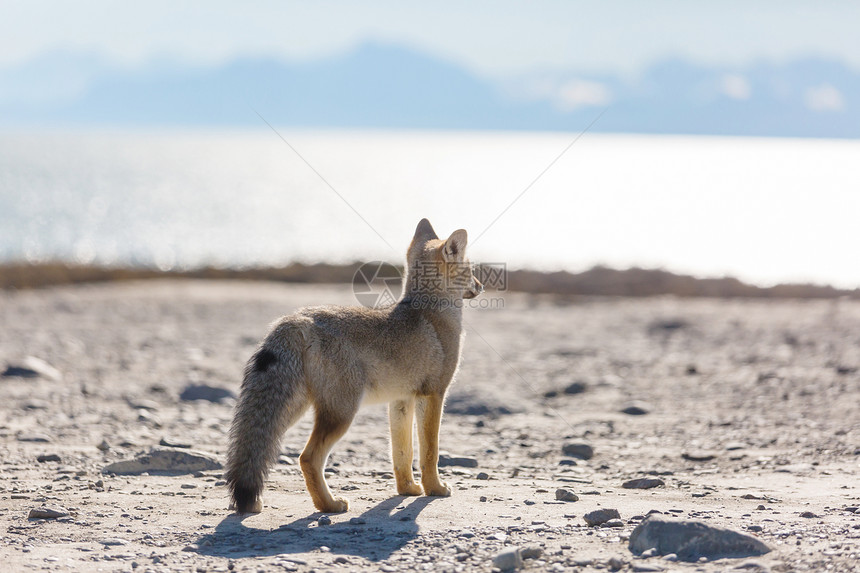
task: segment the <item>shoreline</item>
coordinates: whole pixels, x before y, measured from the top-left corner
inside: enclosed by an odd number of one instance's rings
[[[843,298],[860,299],[860,287],[853,289],[841,289],[828,285],[805,283],[783,283],[766,287],[746,283],[734,277],[704,278],[658,269],[631,268],[619,269],[597,266],[582,272],[518,270],[508,270],[504,291],[567,296],[600,296],[645,297],[671,295],[686,298],[712,297],[717,298],[828,299]],[[208,266],[190,269],[164,270],[148,267],[81,265],[58,262],[35,263],[8,262],[0,264],[0,290],[22,290],[72,284],[84,284],[173,278],[188,279],[269,281],[299,284],[350,284],[362,262],[343,264],[317,263],[313,264],[293,263],[280,267],[222,268]]]

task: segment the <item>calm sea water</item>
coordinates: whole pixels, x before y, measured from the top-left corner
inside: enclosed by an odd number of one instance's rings
[[[860,286],[860,141],[753,139],[749,138],[585,135],[534,182],[576,135],[512,133],[280,131],[304,160],[272,131],[0,134],[0,260],[48,260],[184,267],[206,264],[240,266],[306,261],[401,260],[418,219],[428,217],[441,235],[462,227],[470,232],[472,259],[517,267],[580,270],[599,263],[619,267],[637,265],[710,276],[729,274],[762,284],[806,279],[851,287]]]

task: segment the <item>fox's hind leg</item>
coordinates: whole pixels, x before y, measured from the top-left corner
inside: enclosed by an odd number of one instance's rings
[[[412,468],[413,456],[412,433],[415,404],[415,397],[389,403],[389,417],[391,436],[392,458],[398,494],[403,495],[421,495],[423,490],[414,480]]]
[[[316,508],[320,511],[326,513],[339,513],[347,511],[349,506],[348,500],[342,497],[334,497],[326,482],[324,475],[324,467],[329,454],[334,444],[342,437],[349,427],[355,412],[348,416],[338,416],[324,410],[317,409],[315,416],[315,424],[311,435],[300,457],[300,465],[310,494]]]
[[[421,480],[426,495],[447,497],[451,495],[451,489],[444,483],[440,481],[438,473],[438,459],[439,451],[438,442],[444,398],[442,395],[432,394],[420,398],[418,402],[418,432],[419,436]]]

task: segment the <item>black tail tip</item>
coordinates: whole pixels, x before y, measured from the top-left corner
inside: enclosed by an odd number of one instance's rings
[[[237,484],[232,489],[232,495],[234,506],[237,512],[242,514],[249,513],[259,513],[261,509],[261,504],[259,500],[259,491],[255,488],[242,486]]]

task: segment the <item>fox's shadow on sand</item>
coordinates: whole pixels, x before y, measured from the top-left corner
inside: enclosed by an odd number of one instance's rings
[[[323,525],[317,524],[321,513],[315,513],[272,530],[247,527],[242,523],[246,516],[232,514],[226,517],[218,524],[213,532],[202,536],[198,539],[196,552],[202,555],[236,558],[310,552],[324,546],[329,548],[331,554],[360,556],[372,561],[384,560],[418,535],[417,515],[432,501],[440,498],[426,496],[416,497],[394,496],[372,507],[359,516],[365,523],[352,524],[347,521]]]

